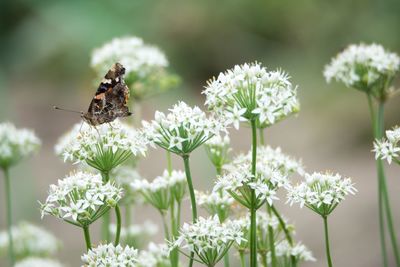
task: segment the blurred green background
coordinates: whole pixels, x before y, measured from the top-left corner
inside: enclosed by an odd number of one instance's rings
[[[53,153],[53,147],[59,136],[80,119],[76,115],[54,111],[51,106],[58,105],[77,110],[85,110],[95,90],[93,83],[94,73],[89,66],[91,50],[114,38],[133,34],[142,38],[145,42],[159,46],[166,54],[170,62],[171,70],[181,76],[183,82],[179,88],[146,101],[143,112],[144,119],[151,119],[156,109],[164,110],[178,100],[200,105],[204,102],[201,92],[208,79],[233,65],[257,60],[270,69],[281,68],[289,72],[294,83],[299,85],[299,95],[302,107],[298,116],[277,124],[267,131],[267,140],[273,146],[281,146],[286,153],[302,158],[309,171],[331,169],[353,177],[360,192],[356,197],[351,197],[333,214],[331,227],[333,256],[336,266],[380,267],[375,172],[372,149],[372,139],[365,95],[337,84],[327,85],[322,76],[323,66],[338,52],[351,43],[376,42],[395,52],[400,53],[400,0],[291,1],[287,0],[259,1],[220,0],[184,1],[171,0],[167,1],[52,1],[15,0],[1,2],[0,47],[0,121],[10,120],[20,127],[32,127],[43,141],[42,151],[34,159],[20,165],[12,170],[13,181],[15,221],[23,219],[43,224],[64,241],[64,247],[59,255],[61,260],[71,266],[78,266],[83,248],[82,234],[75,228],[50,218],[40,219],[38,200],[44,200],[49,184],[64,176],[72,167],[61,162]],[[281,200],[280,206],[284,213],[297,227],[297,235],[313,252],[318,261],[304,266],[325,266],[325,257],[323,249],[322,222],[308,210],[285,206]],[[214,172],[201,149],[195,153],[193,163],[196,188],[211,189]],[[162,172],[165,165],[162,152],[158,150],[152,152],[141,164],[142,175],[151,179]],[[398,169],[394,166],[389,169],[389,182],[394,206],[395,224],[400,231]],[[400,121],[400,99],[396,98],[387,103],[386,126],[391,127]],[[232,131],[235,151],[246,151],[250,146],[249,131],[243,127],[239,132]],[[1,204],[0,226],[5,228],[4,208]],[[157,214],[146,210],[148,217],[158,220]],[[175,159],[176,167],[180,166],[179,160]],[[398,78],[394,84],[399,87],[400,83]],[[140,216],[137,221],[143,221],[145,216]],[[3,199],[3,187],[0,194]]]

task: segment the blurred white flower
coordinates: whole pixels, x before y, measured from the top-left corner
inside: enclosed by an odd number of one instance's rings
[[[348,47],[331,60],[331,63],[326,66],[324,70],[324,75],[328,83],[329,82],[334,79],[345,84],[346,86],[369,92],[375,85],[383,86],[386,82],[391,80],[395,73],[399,71],[400,67],[400,59],[398,55],[385,50],[381,45],[375,44],[366,45],[362,43],[358,45],[353,44]],[[379,88],[380,91],[383,88]]]
[[[26,129],[18,129],[12,124],[8,122],[0,123],[0,168],[8,168],[17,163],[22,159],[27,157],[31,155],[39,149],[41,142],[38,138],[33,131]]]
[[[286,155],[282,152],[280,147],[274,149],[269,146],[257,146],[257,166],[269,165],[274,169],[280,170],[284,174],[289,175],[297,172],[300,176],[304,174],[304,170],[301,161]],[[230,170],[235,169],[235,166],[240,165],[244,163],[251,164],[252,156],[252,151],[250,151],[246,154],[241,154],[237,156],[233,159],[231,163],[225,165],[224,168],[229,171]]]
[[[94,266],[99,267],[120,266],[129,267],[137,267],[138,257],[138,251],[135,249],[128,246],[123,247],[119,245],[115,246],[112,244],[107,244],[103,245],[100,245],[95,248],[93,248],[86,253],[81,258],[84,264],[82,267],[90,267]]]
[[[41,205],[42,217],[45,215],[52,215],[69,222],[83,226],[83,225],[87,225],[95,221],[105,213],[110,207],[114,207],[121,198],[122,196],[122,190],[110,182],[103,184],[102,177],[98,174],[93,174],[82,172],[76,172],[59,181],[56,186],[55,184],[50,185],[49,195],[48,196],[45,203]]]
[[[148,203],[152,205],[156,208],[161,211],[166,211],[169,209],[171,201],[175,199],[180,202],[185,194],[186,180],[185,172],[173,170],[170,175],[166,169],[161,176],[157,176],[154,180],[150,182],[144,179],[142,180],[136,180],[131,183],[131,187],[133,191],[140,192]]]
[[[268,71],[258,63],[237,65],[232,69],[227,70],[225,73],[220,73],[217,79],[210,80],[203,92],[206,96],[206,100],[205,104],[212,110],[223,117],[238,130],[240,121],[258,119],[258,126],[264,128],[278,121],[299,110],[299,103],[296,94],[296,88],[293,87],[289,77],[286,73],[280,70],[274,71]]]
[[[84,162],[98,170],[108,172],[123,162],[132,155],[144,154],[147,148],[147,139],[143,136],[142,132],[135,129],[118,121],[113,121],[115,122],[100,125],[96,127],[93,127],[84,122],[76,124],[69,133],[63,136],[55,147],[56,154],[63,156],[65,161],[72,161],[76,163]]]
[[[205,192],[195,191],[197,201],[199,206],[204,208],[211,216],[217,215],[222,223],[227,219],[231,212],[231,205],[235,202],[233,198],[224,190],[218,190],[220,191]]]
[[[116,185],[121,186],[124,190],[124,196],[120,203],[127,204],[131,204],[142,203],[144,198],[140,195],[135,191],[131,188],[130,184],[135,181],[141,180],[144,178],[140,174],[137,169],[131,166],[127,165],[121,165],[112,170],[110,177],[114,177]]]
[[[21,222],[17,225],[12,227],[13,245],[14,253],[16,258],[19,259],[35,256],[36,257],[47,257],[53,255],[58,251],[60,247],[60,243],[54,235],[42,228],[27,222]],[[5,254],[7,252],[9,243],[8,242],[8,235],[6,231],[2,231],[4,232],[0,232],[0,250],[1,254]]]
[[[143,250],[139,252],[137,266],[142,267],[166,267],[170,266],[169,251],[168,245],[166,244],[156,244],[151,242],[148,246],[147,250]]]
[[[293,256],[296,258],[296,263],[307,261],[314,261],[316,260],[313,256],[311,251],[303,244],[299,242],[292,247],[286,240],[283,240],[276,245],[275,249],[277,260],[283,265],[278,265],[281,266],[285,266],[284,263],[290,261],[290,257]],[[270,252],[269,254],[269,260],[270,258]]]
[[[225,130],[224,124],[211,117],[207,118],[206,114],[197,107],[192,108],[182,101],[172,107],[167,115],[161,112],[156,111],[154,120],[150,123],[143,121],[144,132],[150,141],[169,151],[179,155],[184,155],[188,154],[214,136]]]
[[[400,127],[396,126],[391,130],[387,130],[386,133],[387,140],[384,138],[381,140],[376,139],[374,143],[374,149],[372,150],[375,154],[375,159],[379,158],[384,160],[386,159],[390,165],[394,159],[396,163],[400,164],[400,162],[398,158],[399,156],[400,148],[398,144],[400,140]]]
[[[175,241],[171,243],[171,249],[177,248],[181,250],[187,250],[189,253],[194,252],[197,256],[196,260],[197,260],[203,263],[207,266],[213,266],[220,261],[234,243],[240,243],[245,241],[240,224],[235,221],[228,220],[221,224],[217,216],[207,218],[199,217],[197,221],[193,224],[189,224],[185,223],[181,228],[179,237]]]
[[[28,257],[30,258],[27,258],[17,262],[15,265],[15,267],[63,267],[64,265],[57,261],[52,259],[42,258],[32,257]]]
[[[141,224],[133,224],[126,227],[121,227],[120,238],[126,244],[132,247],[140,248],[144,242],[146,242],[148,238],[154,236],[158,231],[158,226],[151,221],[147,220]],[[111,224],[109,228],[111,233],[114,237],[116,234],[117,227],[115,224]]]
[[[139,76],[144,76],[148,75],[157,68],[163,68],[168,66],[168,62],[166,57],[163,52],[156,47],[144,43],[143,40],[137,37],[123,37],[121,38],[115,38],[101,47],[94,50],[92,54],[91,62],[91,66],[101,75],[107,72],[111,65],[117,62],[121,63],[126,69],[126,75],[130,75],[132,73]]]
[[[344,178],[339,174],[333,174],[328,172],[322,173],[315,172],[312,174],[305,173],[305,181],[295,186],[288,188],[288,201],[291,205],[294,203],[299,203],[301,207],[305,206],[322,216],[326,216],[330,214],[342,200],[344,200],[345,196],[349,194],[354,194],[357,192],[350,178]]]
[[[220,135],[216,135],[210,139],[205,143],[205,146],[206,152],[210,160],[217,170],[217,174],[221,172],[221,169],[224,164],[228,163],[228,155],[231,150],[230,145],[230,139],[228,134],[223,135],[219,134]]]

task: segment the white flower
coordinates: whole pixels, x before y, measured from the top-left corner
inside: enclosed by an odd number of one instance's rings
[[[288,201],[291,205],[294,203],[299,203],[301,207],[306,206],[317,213],[323,216],[329,215],[344,198],[349,194],[355,194],[356,190],[353,185],[350,178],[342,178],[342,176],[338,174],[332,174],[328,172],[324,173],[319,173],[315,172],[312,174],[305,174],[305,181],[293,187],[288,187]]]
[[[27,157],[37,151],[41,144],[41,142],[38,138],[33,131],[26,129],[18,129],[12,124],[8,122],[0,123],[0,168],[7,168],[17,163],[22,159]]]
[[[132,190],[130,184],[135,181],[138,180],[142,180],[143,178],[140,174],[137,169],[131,166],[127,165],[121,165],[112,170],[110,177],[114,177],[115,178],[115,182],[116,184],[124,189],[124,196],[122,200],[120,201],[124,204],[126,204],[143,203],[143,197],[136,193],[138,192]]]
[[[132,247],[138,248],[142,247],[143,243],[146,243],[148,239],[156,234],[159,230],[157,225],[151,221],[147,220],[140,224],[133,224],[126,227],[121,227],[120,238],[126,244]],[[111,224],[109,228],[111,233],[114,237],[116,234],[117,227],[115,224]]]
[[[276,258],[277,256],[279,262],[288,262],[291,256],[295,256],[297,262],[310,261],[315,261],[315,259],[312,254],[312,253],[306,246],[299,242],[292,247],[286,240],[283,240],[276,245]]]
[[[150,242],[147,250],[143,250],[139,252],[138,261],[137,265],[141,267],[151,267],[170,266],[169,251],[168,245],[164,244],[157,244]]]
[[[132,155],[144,154],[147,148],[147,139],[143,136],[142,132],[136,130],[131,127],[114,120],[114,122],[100,125],[96,127],[93,127],[84,122],[76,124],[71,131],[61,138],[55,148],[56,154],[63,156],[65,160],[74,161],[75,163],[84,162],[93,167],[102,171],[109,171],[121,163]]]
[[[228,217],[231,211],[231,206],[234,202],[234,200],[227,192],[223,190],[213,191],[210,193],[206,193],[198,191],[195,191],[197,201],[199,206],[205,208],[210,215],[218,215],[221,222],[225,221]]]
[[[143,121],[144,132],[148,139],[159,146],[176,154],[183,155],[190,153],[199,146],[220,132],[225,130],[223,123],[218,121],[213,118],[207,118],[206,114],[197,107],[192,108],[182,101],[170,108],[170,113],[165,114],[156,110],[155,119],[150,123]]]
[[[188,224],[186,223],[182,226],[179,237],[175,241],[171,243],[171,250],[177,247],[188,251],[189,252],[193,252],[197,255],[197,259],[208,266],[214,266],[225,254],[233,243],[240,243],[245,241],[243,234],[241,231],[241,225],[237,222],[228,220],[221,224],[217,216],[207,218],[199,217],[197,221],[193,224]],[[210,257],[209,255],[214,255],[214,257]]]
[[[42,217],[48,214],[80,225],[89,224],[98,219],[100,215],[111,207],[112,207],[122,198],[122,190],[109,182],[103,185],[102,177],[98,174],[93,174],[82,172],[76,172],[65,178],[58,181],[57,185],[50,185],[49,194],[44,204],[42,204]]]
[[[356,88],[362,90],[368,90],[380,80],[390,80],[400,68],[400,58],[394,53],[386,51],[381,45],[375,44],[366,45],[362,43],[358,45],[353,44],[349,46],[330,61],[332,62],[325,67],[324,73],[325,79],[329,82],[334,79],[343,83],[347,86]]]
[[[278,169],[283,173],[289,175],[293,173],[297,173],[303,176],[304,171],[301,160],[297,160],[291,157],[286,155],[282,152],[280,147],[274,149],[269,146],[257,146],[257,166],[269,165],[274,169]],[[241,154],[237,156],[233,159],[231,163],[225,165],[224,168],[229,171],[230,170],[235,169],[235,166],[240,165],[244,163],[251,164],[252,156],[252,151],[250,151],[246,154]]]
[[[15,265],[15,267],[63,267],[64,265],[55,260],[51,259],[44,258],[30,257],[17,262]]]
[[[257,119],[260,122],[258,126],[264,128],[298,111],[299,105],[296,95],[296,89],[292,85],[287,74],[281,70],[273,71],[268,71],[258,63],[246,64],[242,65],[237,65],[232,69],[227,70],[225,73],[220,73],[217,79],[210,80],[203,92],[206,96],[206,100],[205,104],[212,110],[221,116],[225,118],[228,123],[232,123],[237,130],[241,121]]]
[[[376,139],[374,143],[374,149],[371,151],[375,152],[375,158],[377,159],[379,158],[384,160],[385,159],[387,160],[390,165],[393,159],[398,163],[399,163],[398,157],[399,157],[400,148],[398,144],[400,140],[400,128],[396,126],[391,130],[387,130],[386,133],[387,140],[384,139],[380,140]]]
[[[135,192],[140,192],[148,203],[149,203],[159,210],[166,211],[169,209],[171,201],[175,199],[180,202],[185,194],[186,180],[185,172],[173,170],[170,175],[166,169],[161,176],[157,176],[151,183],[145,179],[140,180],[136,180],[131,183],[131,189]]]
[[[81,258],[84,264],[82,267],[107,267],[112,266],[137,267],[138,257],[138,251],[135,249],[128,246],[123,247],[119,245],[115,246],[112,244],[106,244],[104,245],[100,245],[95,248],[93,248],[86,253]]]
[[[231,150],[230,146],[230,139],[228,134],[223,135],[225,136],[220,135],[216,135],[206,142],[205,145],[206,152],[209,158],[213,164],[216,168],[218,174],[221,170],[222,166],[228,162],[228,155]]]
[[[44,229],[27,222],[21,222],[17,225],[12,227],[13,245],[15,257],[18,259],[24,258],[29,256],[42,257],[47,257],[55,254],[59,250],[60,246],[59,242],[54,235],[50,233]],[[0,250],[1,254],[5,254],[8,249],[8,233],[5,231],[0,232]]]
[[[168,62],[164,53],[157,48],[157,47],[145,44],[142,39],[135,37],[123,37],[121,38],[115,38],[101,47],[94,50],[91,59],[91,66],[98,71],[100,75],[104,75],[108,70],[110,66],[116,62],[118,62],[125,66],[127,76],[134,74],[142,77],[148,75],[153,71],[159,68],[163,68],[168,66]]]

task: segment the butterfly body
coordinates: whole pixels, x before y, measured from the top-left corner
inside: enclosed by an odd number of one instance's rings
[[[87,112],[82,114],[82,119],[92,126],[96,126],[105,123],[111,122],[120,117],[126,117],[132,115],[127,105],[127,102],[129,98],[129,89],[125,83],[123,77],[125,73],[125,69],[120,63],[115,63],[104,77],[97,90],[90,104]]]

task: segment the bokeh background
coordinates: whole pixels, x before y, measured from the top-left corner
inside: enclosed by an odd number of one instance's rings
[[[400,54],[400,2],[396,0],[291,1],[287,0],[251,1],[232,0],[170,1],[86,1],[15,0],[0,2],[0,50],[0,121],[12,121],[19,127],[32,127],[43,141],[41,153],[12,169],[12,176],[14,221],[27,220],[41,224],[56,234],[64,243],[58,257],[70,266],[79,266],[84,245],[82,233],[78,229],[49,217],[41,220],[37,200],[44,200],[49,185],[69,172],[73,166],[64,163],[54,155],[53,148],[59,136],[80,120],[76,115],[54,111],[51,106],[58,105],[78,110],[86,109],[95,90],[93,85],[94,73],[89,66],[91,50],[116,37],[132,35],[142,37],[145,42],[157,45],[165,52],[170,62],[170,70],[179,75],[183,81],[179,88],[145,101],[143,107],[143,118],[151,119],[156,109],[164,110],[179,100],[202,106],[205,98],[200,94],[207,79],[236,64],[258,60],[270,69],[281,68],[289,72],[294,83],[298,84],[301,110],[298,116],[285,120],[267,130],[266,139],[271,146],[280,146],[286,153],[302,159],[308,171],[329,169],[353,177],[359,192],[355,197],[350,197],[330,216],[333,257],[336,266],[371,267],[380,266],[375,169],[372,149],[372,138],[366,99],[363,94],[336,84],[327,85],[322,76],[323,66],[338,52],[350,43],[377,42]],[[282,200],[278,206],[297,227],[297,238],[303,241],[313,252],[318,262],[304,264],[311,267],[325,266],[322,221],[309,210],[286,206]],[[199,149],[194,154],[192,162],[195,187],[201,189],[211,189],[213,182],[214,171],[203,150]],[[141,174],[150,179],[161,173],[165,166],[162,150],[152,150],[140,165]],[[395,226],[400,232],[399,191],[400,180],[398,166],[388,167],[389,185],[395,217]],[[232,139],[236,153],[250,148],[250,131],[243,126],[239,131],[232,131]],[[387,104],[386,126],[391,127],[400,121],[400,98],[394,98]],[[139,222],[149,218],[159,221],[158,214],[149,207],[136,212],[135,220]],[[4,202],[0,200],[0,227],[5,229]],[[184,220],[189,220],[189,208],[185,206]],[[181,167],[179,159],[174,158],[174,167]],[[2,178],[0,196],[4,198]],[[162,241],[161,230],[155,240]],[[399,78],[394,85],[400,86]]]

